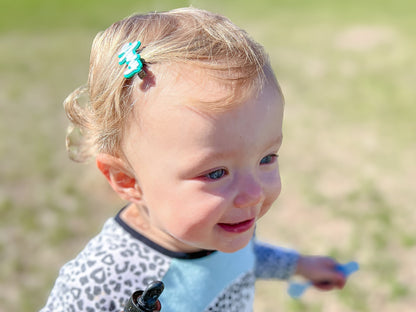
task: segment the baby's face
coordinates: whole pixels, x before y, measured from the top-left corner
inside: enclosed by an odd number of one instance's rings
[[[227,90],[202,72],[197,70],[192,71],[186,70],[187,74],[157,82],[153,90],[148,90],[147,99],[136,111],[124,141],[125,154],[135,172],[136,177],[143,193],[143,204],[147,207],[149,215],[148,231],[143,234],[165,247],[174,251],[192,252],[203,249],[233,252],[243,248],[252,238],[256,221],[266,213],[281,191],[281,183],[277,158],[282,139],[283,100],[273,84],[267,85],[257,98],[251,98],[227,111],[219,113],[207,113],[195,108],[210,99],[218,99],[225,95]]]

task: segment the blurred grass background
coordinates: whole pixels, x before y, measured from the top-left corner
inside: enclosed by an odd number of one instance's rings
[[[415,202],[416,151],[415,60],[416,1],[407,0],[328,1],[275,0],[239,1],[199,0],[192,1],[132,0],[104,1],[2,0],[0,8],[0,300],[0,311],[36,311],[43,306],[60,267],[77,254],[90,238],[99,231],[104,221],[123,205],[113,194],[92,164],[82,165],[67,160],[64,141],[67,124],[61,102],[72,90],[86,82],[90,45],[95,34],[117,20],[138,11],[144,12],[192,5],[222,13],[244,28],[267,49],[286,97],[285,141],[280,158],[284,189],[274,208],[259,224],[258,233],[261,238],[311,254],[329,254],[344,262],[354,259],[360,262],[361,269],[341,292],[321,293],[311,290],[299,301],[288,298],[285,291],[286,283],[258,282],[255,311],[414,311],[416,304],[416,212],[413,206]]]

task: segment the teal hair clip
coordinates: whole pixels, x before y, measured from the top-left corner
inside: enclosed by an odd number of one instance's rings
[[[143,63],[140,54],[136,53],[142,42],[138,41],[133,43],[126,43],[122,48],[118,56],[120,65],[127,64],[127,69],[124,73],[124,78],[132,78],[136,74],[138,74],[140,78],[144,77],[145,73],[143,69]]]
[[[310,281],[304,282],[298,282],[290,281],[288,289],[288,293],[291,297],[296,299],[301,297],[306,290],[311,286],[314,284]],[[345,264],[338,264],[335,268],[335,270],[343,274],[346,278],[353,273],[359,270],[359,266],[357,262],[353,261],[352,261]]]

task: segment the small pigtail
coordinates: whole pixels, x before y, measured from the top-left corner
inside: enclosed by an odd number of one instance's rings
[[[88,95],[88,87],[82,86],[71,93],[64,101],[64,108],[67,116],[70,122],[70,124],[67,129],[66,142],[66,148],[70,159],[77,162],[86,162],[94,153],[91,142],[92,141],[91,134],[91,127],[90,114]]]

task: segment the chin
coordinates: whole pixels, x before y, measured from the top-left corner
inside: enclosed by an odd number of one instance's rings
[[[216,250],[226,253],[233,253],[238,251],[246,247],[251,240],[252,235],[250,238],[248,239],[233,241],[228,244],[222,244],[219,249],[218,247]]]

